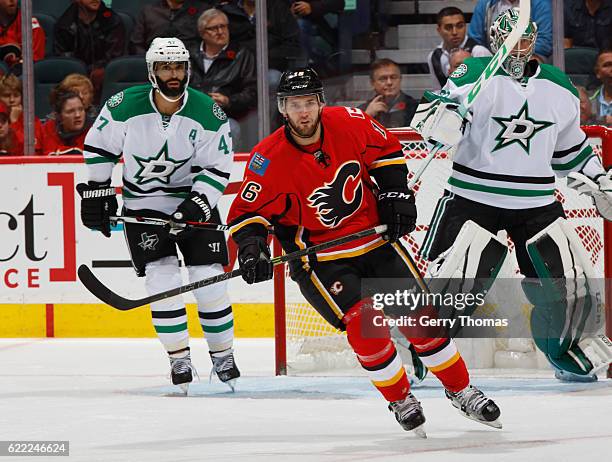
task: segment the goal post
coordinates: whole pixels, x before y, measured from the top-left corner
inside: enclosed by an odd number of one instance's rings
[[[312,369],[314,363],[319,363],[316,371],[325,373],[340,364],[344,367],[355,359],[346,341],[346,337],[331,328],[305,300],[301,299],[295,283],[288,278],[286,265],[280,265],[274,270],[275,350],[276,375],[284,375],[303,368],[307,371]],[[556,197],[563,205],[568,219],[573,225],[583,244],[591,257],[593,264],[606,279],[605,323],[608,336],[612,336],[612,294],[608,282],[612,277],[612,224],[601,219],[589,199],[566,187],[563,180],[558,182]],[[410,250],[421,273],[426,272],[427,262],[417,256],[437,201],[442,194],[452,166],[451,154],[439,151],[414,188],[419,215],[416,230],[404,239],[403,243]],[[401,142],[409,171],[414,173],[428,153],[428,146],[415,131],[404,129],[391,129]],[[612,130],[599,126],[584,126],[583,129],[596,153],[601,156],[604,167],[612,167]],[[512,340],[501,346],[495,341],[484,342],[485,349],[493,349],[485,353],[495,357],[496,362],[504,364],[504,357],[535,358],[536,352],[532,345],[525,345]],[[275,257],[282,252],[278,241],[274,238],[273,250]],[[484,354],[477,351],[483,348],[479,345],[475,354]],[[531,358],[528,367],[534,367]],[[300,365],[300,361],[310,363]],[[511,348],[508,352],[503,348]]]

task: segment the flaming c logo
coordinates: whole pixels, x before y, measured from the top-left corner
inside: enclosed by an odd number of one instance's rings
[[[308,198],[308,205],[316,210],[317,217],[324,226],[331,228],[338,226],[341,222],[352,215],[360,208],[363,198],[363,186],[360,177],[360,164],[355,161],[349,161],[341,165],[336,171],[333,180],[314,190]]]

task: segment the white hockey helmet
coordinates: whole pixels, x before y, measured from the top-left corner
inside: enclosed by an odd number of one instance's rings
[[[522,79],[526,64],[531,58],[533,54],[538,31],[537,26],[534,22],[530,20],[527,28],[524,32],[519,41],[502,64],[503,69],[514,79]],[[501,47],[503,43],[510,34],[518,22],[519,12],[519,8],[512,8],[500,14],[495,20],[491,26],[490,31],[490,42],[491,50],[495,53]]]
[[[148,77],[153,87],[167,100],[171,102],[175,102],[181,99],[185,92],[189,82],[190,74],[190,69],[189,52],[181,40],[174,37],[159,37],[154,38],[145,56],[148,72]],[[162,89],[163,85],[160,85],[155,74],[155,64],[161,62],[182,62],[186,63],[186,77],[180,88],[179,95],[166,95]],[[164,90],[168,93],[168,88]]]

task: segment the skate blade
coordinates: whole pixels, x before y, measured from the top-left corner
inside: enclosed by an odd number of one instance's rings
[[[459,413],[465,417],[476,422],[498,429],[502,429],[502,425],[501,420],[497,419],[493,421],[487,421],[479,419],[468,414],[460,410],[459,409]]]
[[[177,385],[181,390],[186,397],[188,395],[189,387],[190,384],[188,383],[182,383],[184,384],[179,384]]]
[[[226,382],[224,382],[228,385],[232,392],[235,392],[236,379],[232,379]]]
[[[427,436],[425,431],[424,424],[421,425],[411,430],[418,438],[424,439],[427,439]]]

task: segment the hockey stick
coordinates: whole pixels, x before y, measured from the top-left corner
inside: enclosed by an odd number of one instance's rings
[[[98,280],[89,267],[81,264],[78,269],[78,278],[89,291],[103,302],[121,311],[127,311],[147,304],[174,296],[242,275],[240,268],[235,270],[175,288],[164,292],[138,299],[127,299],[115,293]],[[355,240],[377,234],[381,234],[386,231],[386,224],[371,228],[287,254],[275,257],[270,260],[274,266],[290,261]]]
[[[216,224],[214,223],[189,221],[185,222],[175,222],[171,220],[158,218],[135,216],[111,216],[110,219],[111,224],[114,225],[119,222],[149,225],[164,226],[169,226],[175,229],[182,229],[188,227],[204,230],[222,231],[226,231],[231,228],[227,225]]]
[[[516,27],[512,31],[494,55],[482,73],[471,88],[465,100],[460,105],[457,110],[461,117],[465,116],[479,94],[489,83],[517,43],[528,26],[530,18],[530,0],[520,0],[519,7],[519,16]],[[409,182],[408,186],[411,190],[439,151],[445,146],[437,142],[433,149],[430,151]]]

